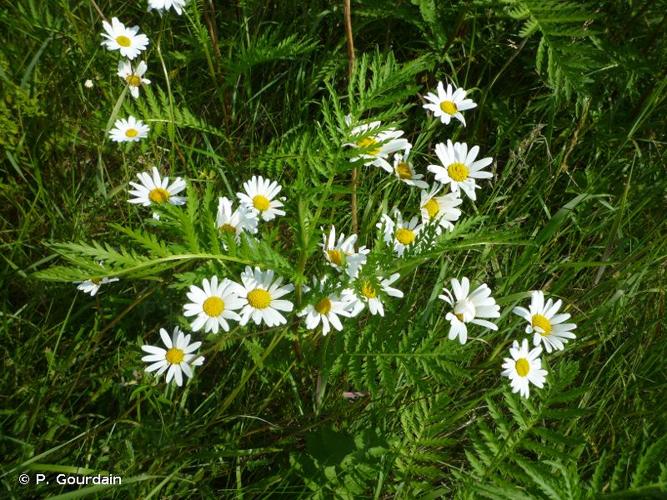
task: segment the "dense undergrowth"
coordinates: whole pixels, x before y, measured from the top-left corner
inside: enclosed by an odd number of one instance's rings
[[[659,498],[667,494],[667,400],[665,318],[665,166],[667,63],[664,2],[570,2],[525,0],[445,2],[433,0],[351,2],[356,62],[350,79],[342,1],[189,1],[183,15],[147,13],[144,2],[21,0],[0,9],[0,145],[2,149],[0,338],[3,360],[0,420],[1,487],[5,498],[84,493],[113,498],[265,497],[534,498]],[[377,119],[407,131],[416,168],[424,175],[435,144],[449,139],[478,144],[493,161],[494,178],[484,183],[474,203],[467,199],[456,227],[423,254],[378,258],[384,267],[399,273],[403,299],[388,302],[386,316],[365,316],[324,337],[307,329],[295,314],[283,328],[236,328],[216,335],[197,333],[207,361],[185,387],[168,386],[145,372],[140,346],[155,341],[160,328],[189,325],[181,315],[186,286],[214,273],[238,275],[244,266],[205,256],[225,252],[207,229],[218,195],[233,198],[245,180],[259,174],[281,182],[288,216],[263,227],[261,239],[229,246],[232,259],[272,268],[300,287],[322,269],[321,226],[352,232],[350,152],[346,147],[346,114],[358,119]],[[564,300],[577,325],[577,339],[543,361],[550,374],[544,387],[522,400],[500,376],[502,360],[512,341],[524,337],[522,320],[510,312],[538,288]],[[465,346],[448,339],[447,305],[437,298],[450,279],[463,276],[490,285],[501,309],[498,332],[474,330]],[[116,16],[150,34],[148,86],[137,100],[129,99],[116,74],[117,58],[101,46],[102,19],[95,6],[108,18]],[[360,245],[378,245],[376,225],[383,213],[418,205],[418,195],[379,169],[360,167],[357,207]],[[153,166],[189,181],[187,208],[162,212],[163,225],[127,201],[127,183]],[[422,98],[443,79],[465,87],[479,106],[466,114],[467,127],[440,124],[422,109]],[[16,477],[23,472],[121,474],[123,486],[83,490],[56,484],[20,486]],[[141,116],[151,123],[150,139],[128,146],[109,142],[110,116]],[[97,259],[116,263],[120,278],[91,299],[72,284]]]

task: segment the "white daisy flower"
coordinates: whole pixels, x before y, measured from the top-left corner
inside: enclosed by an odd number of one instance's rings
[[[539,388],[544,386],[545,379],[548,372],[542,368],[540,356],[542,352],[541,348],[537,347],[529,351],[528,341],[524,338],[520,348],[516,339],[510,349],[510,357],[504,359],[502,375],[510,379],[513,394],[519,392],[522,397],[529,398],[529,386],[531,383]]]
[[[203,326],[205,332],[218,333],[220,326],[225,331],[229,331],[228,320],[240,321],[241,318],[237,312],[245,303],[237,294],[239,285],[227,279],[218,282],[218,276],[213,276],[210,280],[204,279],[201,288],[191,284],[187,297],[191,302],[184,305],[184,317],[197,316],[191,324],[191,328],[194,332],[199,331]]]
[[[237,242],[240,241],[240,234],[245,231],[252,234],[258,233],[258,222],[257,213],[244,205],[240,205],[236,210],[232,210],[232,201],[225,197],[220,197],[219,200],[216,221],[216,226],[221,233],[234,234]]]
[[[105,39],[101,44],[109,50],[119,50],[122,56],[132,60],[145,50],[149,43],[148,37],[143,34],[139,34],[139,26],[127,27],[117,19],[118,18],[114,17],[111,24],[103,20],[103,26],[106,33],[101,33]]]
[[[451,84],[447,84],[447,90],[445,91],[443,83],[439,82],[437,88],[437,93],[429,93],[424,97],[429,102],[423,105],[424,108],[433,111],[435,117],[440,119],[442,123],[449,124],[453,117],[459,120],[465,127],[466,123],[462,112],[474,108],[478,105],[470,99],[465,98],[467,93],[463,88],[458,88],[454,91]]]
[[[529,310],[522,307],[514,307],[513,312],[523,318],[529,323],[526,329],[526,333],[533,333],[533,343],[536,347],[542,343],[547,352],[550,353],[555,350],[564,350],[564,344],[571,339],[575,339],[576,335],[570,331],[576,329],[577,325],[573,323],[563,323],[572,317],[567,313],[556,314],[562,305],[561,299],[555,302],[551,299],[548,299],[545,304],[543,291],[533,291],[531,297],[531,302]]]
[[[152,372],[157,370],[156,375],[159,376],[167,370],[166,381],[168,384],[173,378],[178,386],[182,386],[183,382],[183,373],[188,377],[192,378],[193,374],[192,367],[202,365],[204,361],[204,356],[195,357],[194,352],[201,346],[201,342],[196,342],[190,343],[191,335],[186,335],[176,326],[171,339],[164,328],[160,328],[160,336],[167,350],[160,347],[149,345],[144,345],[140,348],[149,355],[142,356],[142,361],[149,363],[145,370],[147,372]]]
[[[269,221],[280,215],[285,215],[284,211],[280,209],[284,204],[276,198],[282,188],[276,181],[271,181],[262,177],[253,176],[250,180],[245,182],[243,186],[245,193],[237,193],[237,196],[242,204],[252,209],[265,221]]]
[[[363,160],[365,166],[374,166],[383,168],[388,172],[393,172],[393,167],[388,161],[389,156],[398,151],[406,149],[410,145],[407,139],[400,137],[404,135],[404,131],[391,128],[383,131],[379,131],[375,134],[371,134],[372,131],[381,127],[381,121],[374,121],[367,124],[363,124],[355,127],[351,130],[351,137],[364,136],[356,141],[344,145],[356,148],[360,148],[364,150],[360,155],[351,159],[351,163],[359,160]],[[351,117],[349,114],[346,118],[346,123],[351,126]]]
[[[159,204],[168,203],[174,205],[182,205],[186,203],[186,198],[181,196],[174,196],[184,190],[186,186],[185,181],[178,176],[173,183],[169,184],[169,177],[161,178],[157,168],[153,167],[152,172],[152,178],[149,172],[143,172],[136,175],[142,183],[131,182],[129,183],[134,189],[128,192],[135,197],[127,200],[129,203],[149,206],[152,204]],[[154,214],[155,219],[159,219],[158,214]]]
[[[364,246],[357,251],[354,247],[357,238],[356,234],[351,235],[346,239],[344,234],[340,234],[337,240],[335,226],[332,225],[329,235],[323,234],[323,242],[322,247],[326,259],[332,267],[339,271],[344,271],[352,278],[356,278],[361,267],[366,263],[367,255],[370,251]]]
[[[384,316],[384,308],[382,299],[388,296],[399,298],[403,297],[403,292],[390,286],[401,276],[397,273],[393,273],[388,279],[377,278],[377,282],[374,282],[369,279],[365,278],[360,279],[357,284],[357,290],[349,289],[343,290],[342,295],[343,300],[347,302],[351,317],[357,316],[364,308],[367,304],[372,315],[377,315]]]
[[[130,116],[126,119],[119,119],[115,121],[114,128],[110,130],[109,134],[112,141],[117,142],[137,142],[144,138],[146,138],[150,129],[148,125],[144,124],[141,120],[137,120],[132,116]]]
[[[84,83],[84,86],[89,89],[94,87],[94,82],[90,79],[86,79]]]
[[[476,200],[475,189],[479,188],[474,179],[482,179],[493,178],[493,173],[481,169],[491,164],[493,159],[489,157],[475,161],[479,151],[479,146],[474,146],[468,151],[467,143],[453,143],[449,139],[446,146],[444,143],[438,143],[435,148],[435,152],[443,165],[429,165],[428,170],[435,174],[436,181],[445,184],[450,184],[452,192],[459,192],[459,189],[463,190],[470,199]]]
[[[389,172],[394,174],[400,181],[405,183],[408,185],[417,187],[421,189],[428,187],[428,183],[422,180],[423,176],[422,174],[416,174],[412,163],[408,158],[408,157],[412,147],[409,143],[403,152],[395,152],[393,159],[393,169],[387,170],[384,164],[380,166]]]
[[[151,81],[143,77],[147,69],[147,65],[145,61],[142,61],[133,69],[130,61],[124,60],[119,61],[117,75],[125,81],[129,87],[130,93],[134,99],[138,98],[140,85],[149,85]]]
[[[461,344],[465,344],[467,340],[467,323],[474,323],[497,332],[498,328],[494,323],[480,318],[500,318],[500,309],[491,295],[491,291],[487,285],[483,284],[470,293],[470,284],[468,278],[464,277],[460,282],[456,279],[451,279],[451,285],[453,292],[445,288],[439,297],[453,307],[453,312],[447,313],[446,318],[451,323],[448,339],[453,340],[458,337]]]
[[[455,208],[463,203],[459,193],[450,193],[440,196],[436,195],[442,190],[442,185],[434,186],[429,190],[421,190],[420,209],[423,224],[436,223],[436,228],[437,234],[440,234],[442,229],[451,230],[455,227],[453,223],[461,217],[461,209]]]
[[[414,215],[410,221],[404,221],[400,212],[395,209],[394,214],[396,221],[392,220],[388,215],[383,214],[381,221],[377,223],[376,227],[383,230],[385,243],[392,245],[397,255],[401,257],[407,248],[414,246],[417,237],[423,226],[419,222],[419,217]]]
[[[92,279],[86,280],[82,282],[75,282],[76,285],[78,283],[77,289],[89,294],[92,296],[95,296],[103,284],[107,284],[113,282],[119,281],[119,278],[110,278],[104,277],[100,279]]]
[[[267,326],[271,327],[287,323],[286,319],[279,311],[289,312],[293,311],[293,305],[290,301],[279,298],[293,291],[294,287],[292,284],[281,286],[283,278],[279,277],[274,279],[274,271],[270,270],[263,272],[258,268],[253,269],[247,266],[241,277],[242,285],[238,285],[238,293],[245,305],[241,311],[241,325],[246,325],[251,318],[257,326],[263,321]]]
[[[170,8],[173,8],[178,15],[182,15],[182,10],[187,2],[187,0],[148,0],[148,11],[155,9],[161,14],[166,11]]]
[[[306,328],[311,330],[316,328],[321,322],[322,326],[322,333],[325,337],[332,327],[338,331],[342,331],[343,326],[338,316],[349,317],[350,313],[348,310],[349,302],[342,299],[340,295],[336,293],[326,293],[326,276],[318,283],[314,277],[313,280],[314,287],[311,291],[316,296],[316,303],[308,305],[297,315],[301,317],[306,316]]]

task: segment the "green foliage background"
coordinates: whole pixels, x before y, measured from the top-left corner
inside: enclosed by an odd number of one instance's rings
[[[354,79],[348,83],[342,2],[311,0],[213,2],[191,0],[184,16],[146,14],[144,2],[96,1],[105,16],[140,25],[152,42],[147,58],[152,85],[137,102],[126,97],[115,71],[117,56],[100,47],[101,20],[91,1],[69,0],[3,2],[0,10],[1,286],[0,486],[4,498],[87,495],[116,498],[327,497],[470,498],[663,498],[667,493],[665,286],[665,169],[667,58],[664,2],[520,0],[398,1],[363,0],[352,3],[357,63]],[[299,284],[323,269],[318,247],[321,225],[350,229],[349,157],[344,114],[378,119],[407,130],[422,172],[435,143],[451,138],[478,145],[495,158],[495,179],[483,185],[476,204],[466,203],[458,228],[430,253],[394,262],[406,298],[392,303],[386,318],[370,317],[324,339],[302,329],[295,318],[285,329],[234,329],[205,343],[206,363],[184,389],[167,388],[144,373],[139,345],[156,341],[158,328],[186,323],[180,315],[186,285],[212,272],[237,276],[243,262],[263,263]],[[513,339],[523,337],[521,320],[508,312],[539,287],[565,300],[578,326],[578,339],[547,359],[548,385],[526,402],[510,394],[499,374],[503,355]],[[269,226],[259,243],[246,242],[225,253],[210,230],[214,198],[233,194],[252,173],[277,178],[286,188],[288,218]],[[476,335],[464,346],[446,339],[445,309],[436,296],[449,278],[465,275],[490,285],[503,310],[500,332]],[[161,227],[126,201],[128,180],[152,166],[189,180],[187,209],[165,211]],[[361,243],[374,244],[375,224],[384,210],[417,206],[416,194],[377,170],[364,169],[358,194]],[[467,115],[468,127],[445,127],[427,118],[418,96],[447,78],[470,90],[479,107]],[[122,474],[123,487],[74,489],[53,484],[21,487],[16,477],[21,472]],[[104,136],[112,115],[131,113],[150,121],[151,139],[129,147],[110,143]],[[68,282],[95,274],[100,257],[123,279],[90,299]],[[343,391],[363,392],[357,401],[344,400]]]

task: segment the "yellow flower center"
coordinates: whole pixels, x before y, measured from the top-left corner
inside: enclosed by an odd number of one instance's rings
[[[247,293],[247,299],[249,303],[253,308],[258,309],[263,309],[267,308],[270,304],[272,299],[268,291],[263,289],[257,288]]]
[[[433,219],[439,213],[440,209],[438,202],[433,198],[431,198],[421,207],[427,211],[429,218],[429,219]]]
[[[539,328],[539,333],[543,336],[548,336],[552,330],[552,326],[549,320],[545,316],[538,314],[532,316],[531,324],[533,328],[537,330]]]
[[[152,189],[149,193],[149,199],[153,202],[159,204],[167,202],[169,200],[170,196],[169,192],[165,189],[160,187],[161,188],[156,188]]]
[[[456,114],[458,110],[457,106],[454,102],[445,100],[440,103],[440,109],[444,112],[450,115],[452,115]]]
[[[331,301],[327,298],[323,298],[325,299],[320,300],[315,306],[316,311],[321,314],[325,315],[331,311],[332,305]]]
[[[126,77],[126,81],[130,86],[139,87],[141,84],[141,79],[138,75],[132,74]]]
[[[338,266],[342,266],[343,264],[343,254],[340,250],[336,249],[329,249],[331,250],[327,250],[327,255],[330,261]]]
[[[469,170],[468,168],[464,163],[456,162],[451,164],[447,167],[448,173],[450,178],[457,182],[462,182],[468,178]]]
[[[216,296],[211,296],[206,299],[203,303],[202,308],[205,314],[211,317],[217,317],[224,311],[225,307],[225,303],[220,297]]]
[[[361,289],[361,292],[363,296],[369,299],[375,298],[377,295],[377,293],[375,289],[371,283],[367,281],[363,281]]]
[[[166,353],[165,357],[168,362],[173,365],[176,364],[180,364],[184,359],[185,355],[184,351],[178,348],[170,348]]]
[[[378,141],[372,137],[365,137],[357,142],[357,145],[361,148],[368,149],[374,146],[378,145]],[[381,150],[381,147],[376,147],[369,150],[368,154],[374,155],[374,156],[379,154]]]
[[[137,129],[132,128],[128,128],[125,133],[126,137],[132,138],[137,136],[139,132],[138,131]]]
[[[115,42],[116,40],[117,44],[123,47],[130,47],[131,45],[131,40],[127,36],[121,35],[117,37],[116,36]]]
[[[515,361],[515,368],[518,375],[522,377],[524,377],[529,373],[530,369],[530,365],[529,361],[525,358],[521,358]]]
[[[409,166],[406,162],[400,162],[396,167],[395,169],[396,173],[400,179],[412,179],[412,174],[411,170]]]
[[[402,244],[407,246],[413,243],[415,239],[415,235],[414,231],[406,228],[399,228],[395,233],[396,239]]]
[[[457,318],[459,321],[464,322],[464,315],[461,313],[454,313],[454,314]]]
[[[254,208],[260,211],[265,211],[270,208],[270,203],[269,199],[262,195],[256,195],[253,199],[253,204]]]
[[[235,234],[236,230],[236,229],[233,225],[226,223],[219,226],[219,230],[224,233]]]

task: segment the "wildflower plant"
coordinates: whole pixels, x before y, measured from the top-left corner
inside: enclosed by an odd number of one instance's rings
[[[401,50],[356,49],[347,37],[349,67],[340,66],[340,53],[320,61],[323,41],[314,35],[284,34],[281,27],[252,26],[249,4],[238,4],[248,28],[229,40],[218,39],[216,4],[189,0],[148,0],[125,16],[104,10],[117,7],[96,3],[106,73],[84,92],[100,92],[94,112],[102,118],[87,146],[115,168],[100,169],[96,183],[107,199],[96,224],[69,239],[45,242],[51,253],[32,275],[54,290],[67,290],[107,323],[93,346],[114,344],[119,370],[108,375],[114,391],[126,395],[138,428],[166,421],[164,435],[180,453],[192,444],[173,430],[184,424],[200,437],[212,432],[207,452],[198,447],[180,474],[205,465],[224,471],[226,489],[232,475],[240,495],[248,480],[267,494],[289,496],[306,488],[319,498],[380,495],[450,497],[456,489],[463,498],[502,498],[553,491],[551,473],[575,478],[570,455],[581,450],[581,441],[562,431],[585,413],[576,404],[584,390],[575,384],[581,366],[577,356],[591,336],[585,310],[576,303],[581,291],[558,275],[569,265],[578,270],[601,263],[550,260],[542,274],[532,271],[534,261],[545,261],[565,219],[590,196],[584,192],[530,233],[523,229],[530,213],[514,208],[511,191],[531,167],[515,160],[542,138],[504,144],[497,136],[522,125],[507,120],[487,125],[494,103],[491,91],[501,73],[471,81],[451,60],[458,30],[445,33],[435,3],[417,2],[395,7],[414,29],[430,29],[428,53],[405,58]],[[565,66],[558,70],[559,36],[544,31],[539,46],[550,63],[550,83],[574,85]],[[546,29],[539,6],[512,9],[509,17],[526,21],[524,35]],[[269,456],[282,452],[293,474],[283,486]],[[289,429],[301,417],[332,423],[292,436]],[[534,188],[532,210],[549,195]],[[449,464],[448,449],[462,446],[466,448]],[[378,15],[375,3],[360,12],[370,19]],[[110,203],[124,218],[104,217]],[[471,56],[468,71],[485,73]],[[350,2],[344,2],[344,23],[350,23]],[[264,92],[284,100],[263,104]],[[203,494],[220,495],[217,485]],[[643,456],[660,455],[642,447]]]
[[[396,122],[401,114],[416,111],[416,88],[405,84],[427,65],[421,59],[400,67],[391,59],[363,58],[348,89],[346,112],[338,94],[329,86],[330,97],[322,102],[322,120],[316,137],[305,148],[322,152],[331,169],[324,184],[307,168],[294,171],[294,177],[270,178],[267,173],[238,181],[237,211],[215,181],[207,182],[204,191],[179,177],[170,184],[168,177],[161,177],[157,167],[137,175],[142,184],[131,182],[129,203],[155,207],[153,231],[122,227],[115,228],[129,237],[129,247],[100,243],[55,244],[54,248],[72,265],[40,272],[42,279],[111,283],[112,279],[127,281],[157,277],[172,269],[189,270],[171,275],[177,288],[190,287],[182,306],[184,318],[194,318],[188,328],[195,334],[200,331],[217,333],[263,325],[269,328],[313,329],[321,323],[323,335],[359,323],[362,311],[382,317],[398,314],[405,294],[399,287],[408,269],[413,271],[443,251],[457,234],[457,225],[469,209],[460,197],[462,191],[470,201],[476,201],[477,179],[492,179],[492,158],[477,159],[481,147],[458,142],[434,143],[437,128],[403,131]],[[363,215],[378,228],[377,239],[361,241],[355,227],[347,227],[349,236],[320,228],[327,216],[328,204],[349,170],[358,166],[368,170],[361,177],[380,174],[399,182],[398,190],[423,189],[420,198],[402,206],[381,205]],[[466,324],[476,324],[496,332],[500,326],[488,320],[500,318],[500,309],[485,283],[472,291],[468,277],[451,278],[452,292],[445,288],[440,296],[451,310],[441,312],[451,324],[448,337],[465,345],[468,335]],[[424,105],[447,125],[451,116],[466,124],[460,112],[472,110],[476,104],[465,98],[466,92],[438,83],[438,99],[446,99],[436,107]],[[111,134],[115,141],[137,141],[147,138],[148,127],[132,116],[127,121],[119,120]],[[135,90],[143,82],[144,60],[134,71],[130,63],[121,61],[119,73]],[[428,165],[429,183],[426,162],[413,160],[411,137],[421,144],[433,144],[433,149],[420,151],[420,157],[435,157],[441,163]],[[393,92],[393,106],[386,106],[385,92]],[[297,342],[313,342],[311,337],[297,333]],[[521,365],[512,371],[514,378],[526,371]],[[107,275],[91,263],[103,261]],[[559,340],[544,339],[549,350]],[[313,243],[321,239],[322,256]],[[318,297],[308,305],[308,292]],[[278,229],[279,233],[267,232],[266,226]],[[117,22],[114,31],[127,30]],[[297,326],[304,315],[306,325]],[[443,237],[443,227],[452,233]]]

